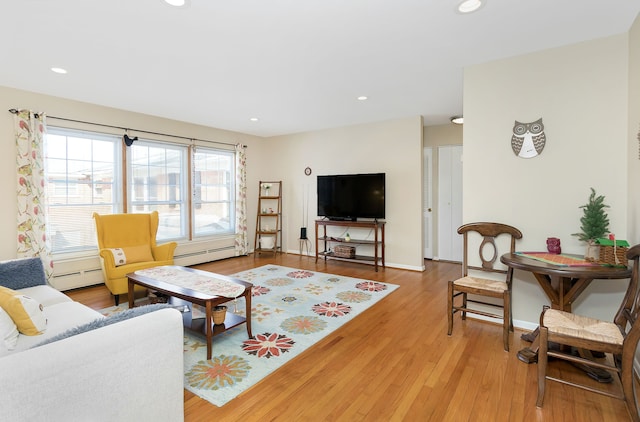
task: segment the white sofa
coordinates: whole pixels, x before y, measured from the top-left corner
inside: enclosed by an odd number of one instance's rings
[[[161,421],[184,421],[183,388],[183,329],[181,313],[174,309],[160,309],[123,320],[124,313],[110,320],[99,313],[77,302],[46,284],[40,258],[31,258],[0,262],[0,284],[32,298],[41,304],[48,324],[44,333],[36,336],[19,335],[14,349],[9,351],[4,344],[0,345],[0,421]],[[141,308],[136,308],[128,313],[138,314]],[[40,345],[54,337],[61,339]]]

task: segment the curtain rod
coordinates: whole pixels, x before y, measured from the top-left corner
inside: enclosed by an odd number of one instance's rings
[[[137,129],[105,124],[86,121],[72,119],[46,115],[47,119],[53,119],[77,123],[87,124],[104,127],[119,129],[126,131],[130,130],[136,132],[170,137],[194,141],[198,141],[226,145],[235,146],[236,144],[226,142],[214,141],[182,136],[150,131],[141,130]],[[18,114],[19,110],[14,108],[7,110],[13,114]],[[243,148],[247,148],[247,145],[242,145]]]

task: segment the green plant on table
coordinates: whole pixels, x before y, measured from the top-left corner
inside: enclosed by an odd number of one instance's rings
[[[605,237],[609,231],[609,220],[605,209],[610,207],[604,203],[605,196],[601,195],[597,196],[595,190],[591,187],[591,194],[587,203],[579,207],[583,209],[583,215],[580,220],[581,224],[580,228],[581,232],[572,234],[577,237],[582,241],[592,243],[595,239]]]

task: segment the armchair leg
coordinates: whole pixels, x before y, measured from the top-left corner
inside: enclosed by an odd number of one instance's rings
[[[119,304],[119,295],[117,294],[114,295],[115,306],[118,306]]]

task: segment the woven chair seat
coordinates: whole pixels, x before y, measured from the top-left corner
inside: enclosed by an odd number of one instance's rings
[[[548,309],[544,314],[543,325],[548,328],[549,332],[587,340],[615,344],[622,346],[624,338],[617,325],[613,323],[552,309]]]
[[[502,292],[508,289],[508,284],[504,281],[500,281],[468,276],[461,278],[454,281],[454,285],[463,287],[474,288],[479,288],[484,290],[488,290],[496,292]]]

